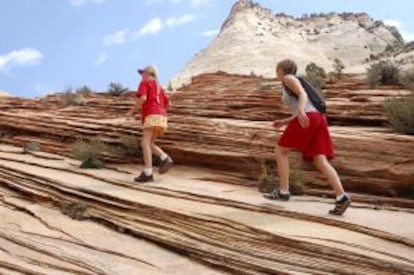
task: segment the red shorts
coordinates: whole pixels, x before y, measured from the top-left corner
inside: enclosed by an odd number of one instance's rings
[[[278,143],[279,146],[295,149],[302,152],[303,160],[312,161],[315,156],[320,155],[325,155],[328,159],[332,159],[334,156],[334,152],[332,140],[329,133],[326,115],[316,112],[306,113],[309,118],[310,124],[308,128],[303,128],[300,124],[297,118],[296,118],[289,123]]]

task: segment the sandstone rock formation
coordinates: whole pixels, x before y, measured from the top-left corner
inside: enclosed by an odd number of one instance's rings
[[[274,77],[274,67],[277,61],[285,58],[292,58],[297,61],[303,71],[307,63],[315,62],[329,71],[335,58],[341,59],[346,66],[348,72],[361,72],[365,70],[363,64],[370,62],[371,57],[380,54],[388,47],[400,47],[405,44],[397,28],[385,25],[380,21],[376,21],[364,13],[360,14],[346,13],[340,14],[334,13],[305,16],[301,18],[296,18],[283,14],[273,14],[271,10],[262,7],[249,0],[238,0],[234,6],[229,16],[222,26],[221,31],[209,46],[196,55],[175,78],[172,82],[175,87],[179,87],[184,83],[189,83],[192,76],[219,71],[247,75],[252,72],[259,76]]]
[[[326,88],[332,132],[337,149],[337,158],[334,163],[343,178],[346,188],[352,192],[354,203],[345,216],[338,219],[326,216],[333,199],[321,198],[331,193],[322,179],[308,166],[306,177],[306,194],[315,196],[293,197],[291,204],[264,200],[255,187],[262,162],[273,160],[273,146],[280,132],[271,128],[271,120],[288,115],[280,104],[279,83],[271,79],[217,73],[200,75],[189,85],[171,95],[170,130],[160,143],[174,158],[178,165],[167,175],[160,177],[151,185],[136,185],[132,180],[140,170],[136,159],[102,152],[107,167],[102,170],[80,170],[78,161],[69,158],[71,145],[77,140],[98,138],[112,145],[121,145],[123,136],[138,137],[140,133],[138,121],[127,121],[122,117],[133,104],[133,97],[112,97],[101,93],[88,96],[86,106],[63,106],[60,93],[40,99],[1,98],[0,107],[0,274],[293,274],[410,274],[414,272],[413,200],[401,198],[411,192],[414,180],[414,137],[395,133],[382,125],[386,122],[380,103],[388,96],[409,93],[398,87],[386,87],[376,90],[367,90],[359,76],[348,76],[338,83],[328,84]],[[39,142],[42,148],[40,152],[25,151],[22,147],[29,142]]]
[[[412,213],[364,209],[365,205],[350,210],[350,214],[341,219],[326,218],[326,200],[299,198],[289,205],[281,203],[268,203],[251,188],[197,180],[197,177],[211,175],[211,171],[192,168],[177,168],[171,173],[151,185],[139,185],[132,183],[136,166],[124,165],[97,171],[83,171],[78,168],[79,163],[57,155],[47,154],[25,155],[20,148],[0,145],[0,273],[5,274],[247,274],[410,274],[414,272],[413,252],[414,244]]]
[[[287,110],[281,106],[279,93],[280,83],[267,79],[218,73],[202,75],[193,79],[193,83],[172,95],[172,107],[170,111],[170,128],[167,136],[160,142],[174,156],[177,163],[210,167],[224,172],[215,176],[219,179],[239,184],[256,185],[262,161],[273,161],[273,147],[280,132],[271,128],[271,121],[279,117],[287,116]],[[329,117],[332,125],[331,129],[337,151],[337,157],[334,164],[341,174],[345,185],[351,191],[374,195],[384,195],[390,197],[406,196],[410,193],[414,179],[413,137],[394,133],[388,127],[381,127],[387,123],[382,108],[382,101],[388,96],[409,93],[398,87],[387,87],[377,90],[367,90],[362,81],[356,76],[345,79],[339,83],[328,84],[325,92],[328,99]],[[0,107],[0,126],[3,132],[0,142],[21,146],[32,140],[40,142],[43,148],[49,152],[69,156],[71,144],[78,139],[90,139],[96,136],[112,144],[120,144],[122,136],[138,136],[139,130],[138,123],[125,122],[122,117],[132,104],[131,99],[127,97],[116,98],[103,95],[95,95],[89,98],[86,106],[75,106],[63,108],[58,94],[38,100],[10,98],[2,99]],[[322,189],[327,191],[326,184],[311,169],[307,175],[306,181],[312,192]],[[108,155],[106,159],[113,162],[128,162],[132,160]],[[412,201],[398,201],[399,205],[412,205]]]
[[[8,97],[11,95],[8,93],[0,90],[0,97]]]

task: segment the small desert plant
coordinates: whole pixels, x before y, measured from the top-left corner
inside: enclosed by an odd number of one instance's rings
[[[271,192],[275,188],[279,188],[279,183],[277,179],[276,170],[276,166],[274,162],[262,161],[260,166],[260,170],[258,178],[259,184],[259,190],[262,192]],[[296,154],[292,154],[290,158],[290,168],[289,183],[290,193],[293,195],[304,195],[304,186],[303,181],[304,177],[304,173],[301,166],[301,159]]]
[[[399,84],[399,80],[400,68],[396,65],[391,62],[387,61],[381,61],[374,64],[369,68],[367,70],[367,83],[371,88],[375,88],[382,85],[390,85]]]
[[[406,87],[408,89],[414,91],[414,69],[411,69],[411,70],[400,75],[400,83]]]
[[[260,192],[265,192],[263,193],[271,192],[274,188],[278,187],[278,184],[276,180],[276,173],[275,175],[276,168],[274,162],[262,161],[260,164],[260,168],[258,177],[258,181],[259,185],[258,187]]]
[[[171,92],[175,91],[174,90],[171,80],[168,84],[167,89],[167,91]]]
[[[67,89],[66,89],[64,93],[61,96],[61,101],[62,103],[65,107],[70,106],[81,106],[86,105],[87,102],[82,93],[74,93],[71,88]]]
[[[313,62],[307,65],[305,69],[307,75],[309,74],[313,74],[317,76],[322,78],[323,80],[326,76],[326,73],[324,69]]]
[[[409,199],[413,199],[414,201],[414,186],[411,186],[408,191],[408,192],[405,193],[404,196],[405,197]]]
[[[41,146],[38,142],[32,141],[29,142],[25,144],[23,149],[25,153],[41,151]]]
[[[142,154],[142,150],[138,138],[133,136],[129,136],[125,135],[120,138],[120,143],[121,145],[113,149],[115,155],[130,157],[140,157]]]
[[[74,203],[63,203],[60,207],[60,209],[61,213],[70,217],[75,220],[83,220],[85,217],[85,212],[87,211],[88,207],[88,205],[81,203],[80,204]]]
[[[387,117],[389,122],[394,129],[400,132],[412,135],[414,135],[414,94],[404,97],[393,97],[385,101],[384,106]]]
[[[124,93],[128,91],[129,89],[124,87],[122,84],[118,83],[111,82],[109,86],[108,93],[109,95],[114,96],[120,96]]]
[[[91,90],[87,85],[85,85],[77,89],[76,90],[76,94],[80,94],[85,97],[86,97],[90,96],[93,92],[92,88]]]
[[[324,69],[321,67],[312,62],[306,66],[306,78],[320,93],[325,83],[326,73]]]
[[[78,141],[73,144],[71,151],[71,155],[76,159],[82,161],[81,168],[88,169],[99,169],[103,168],[104,164],[100,159],[100,156],[102,153],[110,151],[108,145],[97,139],[95,139],[88,141]]]
[[[337,79],[340,79],[342,77],[343,71],[345,68],[345,66],[341,60],[337,58],[335,58],[333,64],[334,72],[336,73]]]
[[[304,193],[304,183],[303,185],[304,177],[304,173],[302,165],[302,160],[300,154],[293,151],[289,157],[290,169],[290,175],[289,179],[290,185],[290,191],[292,195],[303,195]]]
[[[388,44],[385,49],[385,51],[392,51],[393,50],[393,46],[389,44]]]

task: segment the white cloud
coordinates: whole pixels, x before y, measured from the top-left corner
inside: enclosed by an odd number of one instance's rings
[[[158,17],[153,18],[150,20],[142,27],[135,33],[135,37],[139,37],[152,34],[156,34],[163,30],[166,27],[173,28],[178,26],[181,25],[187,24],[195,20],[195,16],[191,14],[187,14],[180,17],[175,17],[175,16],[167,18],[168,19],[164,20]]]
[[[4,55],[0,55],[0,71],[7,72],[10,68],[14,67],[31,65],[35,65],[39,64],[41,60],[44,57],[42,53],[36,49],[32,48],[23,48],[25,49],[17,50],[13,51]]]
[[[168,2],[172,4],[177,4],[183,1],[181,0],[146,0],[145,3],[147,5],[152,5],[164,2]]]
[[[199,8],[207,6],[211,1],[212,3],[212,0],[191,0],[191,3],[190,4],[192,7]]]
[[[211,37],[215,36],[219,34],[220,30],[216,29],[212,29],[214,30],[208,30],[201,33],[201,35],[207,37]]]
[[[104,46],[120,45],[125,43],[127,39],[127,35],[129,34],[129,30],[127,29],[123,29],[111,34],[110,34],[104,37],[103,42]]]
[[[96,59],[94,63],[95,66],[99,66],[106,62],[108,58],[108,55],[105,53],[100,53]]]
[[[195,17],[195,16],[191,14],[189,14],[179,17],[172,17],[168,18],[165,22],[165,25],[172,28],[173,27],[180,25],[186,24],[191,22],[194,21]]]
[[[155,34],[159,32],[163,29],[163,22],[161,18],[157,17],[156,17],[147,22],[138,32],[137,34],[138,36],[142,36],[151,34]]]
[[[88,4],[100,4],[104,2],[104,0],[69,0],[69,4],[75,7],[80,7],[84,6]]]
[[[406,42],[414,41],[414,32],[410,32],[406,30],[404,24],[398,20],[392,19],[387,19],[389,20],[384,20],[384,23],[387,25],[396,27],[400,32],[402,36]]]
[[[191,7],[196,8],[200,8],[206,6],[214,0],[146,0],[145,3],[147,5],[151,5],[163,3],[178,4],[182,3],[186,3],[190,5]]]

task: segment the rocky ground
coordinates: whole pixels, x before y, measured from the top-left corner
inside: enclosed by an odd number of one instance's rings
[[[322,274],[342,273],[365,274],[408,274],[414,271],[414,241],[412,211],[405,209],[373,210],[371,205],[356,203],[343,218],[332,218],[326,214],[331,205],[331,200],[309,197],[298,197],[287,203],[268,202],[252,188],[202,180],[215,172],[186,167],[177,167],[167,176],[158,178],[154,184],[140,185],[131,182],[138,170],[138,166],[124,165],[97,171],[85,171],[78,168],[78,162],[55,155],[47,154],[24,155],[19,147],[1,146],[0,151],[0,212],[2,218],[0,222],[0,270],[5,274],[124,274],[212,274],[224,272],[241,274],[282,273],[301,274],[305,273]]]
[[[146,185],[133,184],[133,179],[140,170],[135,157],[126,158],[106,153],[101,156],[107,167],[101,170],[79,170],[79,162],[70,158],[71,145],[77,140],[98,138],[114,146],[120,145],[124,136],[139,136],[138,122],[126,121],[123,116],[134,102],[129,96],[88,95],[84,106],[63,106],[60,94],[40,99],[2,98],[0,104],[0,274],[286,274],[410,274],[414,272],[413,200],[408,198],[414,181],[414,137],[396,133],[387,127],[381,103],[387,96],[409,94],[400,87],[386,87],[376,90],[368,90],[359,76],[348,76],[340,82],[327,84],[325,93],[328,101],[331,130],[337,150],[337,157],[334,162],[355,202],[344,217],[331,217],[326,213],[332,206],[331,191],[310,166],[305,166],[305,196],[295,197],[289,204],[264,200],[257,189],[257,180],[262,163],[273,159],[273,146],[280,132],[271,128],[271,120],[288,115],[280,104],[279,83],[269,79],[216,73],[202,75],[193,79],[192,84],[171,95],[170,130],[160,144],[174,157],[178,165],[166,176],[157,176],[155,183]],[[43,150],[34,152],[21,149],[29,142],[38,142]]]

